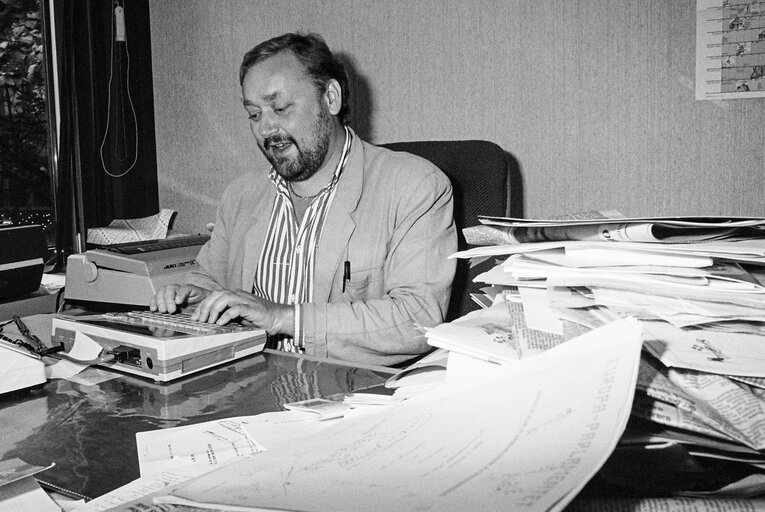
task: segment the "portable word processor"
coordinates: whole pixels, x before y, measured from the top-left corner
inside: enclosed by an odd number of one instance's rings
[[[102,346],[106,361],[96,364],[160,382],[168,382],[229,361],[262,351],[266,341],[265,331],[237,324],[219,325],[191,321],[189,315],[156,313],[147,311],[135,311],[81,316],[55,315],[52,320],[52,340],[55,345],[63,343],[65,352],[70,352],[78,335],[84,335]]]
[[[101,246],[83,253],[70,255],[67,260],[66,281],[64,296],[66,300],[74,300],[142,306],[148,306],[159,288],[167,284],[178,283],[180,275],[197,267],[196,258],[203,244],[210,239],[209,235],[180,235],[170,238]]]

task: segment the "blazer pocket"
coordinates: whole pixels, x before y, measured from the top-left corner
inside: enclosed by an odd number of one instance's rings
[[[369,299],[370,286],[376,278],[380,276],[382,270],[377,270],[370,272],[360,272],[357,274],[352,274],[350,280],[345,283],[345,292],[341,295],[350,301],[357,301]]]

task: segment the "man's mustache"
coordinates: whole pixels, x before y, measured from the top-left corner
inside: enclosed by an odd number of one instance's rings
[[[264,139],[263,146],[267,151],[273,145],[284,143],[290,143],[294,144],[294,140],[290,137],[280,135],[278,136],[274,136]]]

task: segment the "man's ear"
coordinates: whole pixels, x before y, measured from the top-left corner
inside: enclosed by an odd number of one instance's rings
[[[329,111],[332,115],[336,115],[340,112],[342,105],[342,91],[340,85],[336,79],[330,79],[327,83],[324,98],[327,104]]]

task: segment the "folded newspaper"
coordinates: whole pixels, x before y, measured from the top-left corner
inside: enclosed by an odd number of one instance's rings
[[[484,216],[478,217],[481,225],[464,228],[463,233],[468,244],[475,245],[492,245],[552,241],[578,240],[583,241],[618,241],[672,243],[689,243],[705,241],[760,238],[765,237],[765,218],[753,217],[698,216],[662,217],[625,217],[614,211],[595,211],[567,216],[561,219],[530,219]]]

